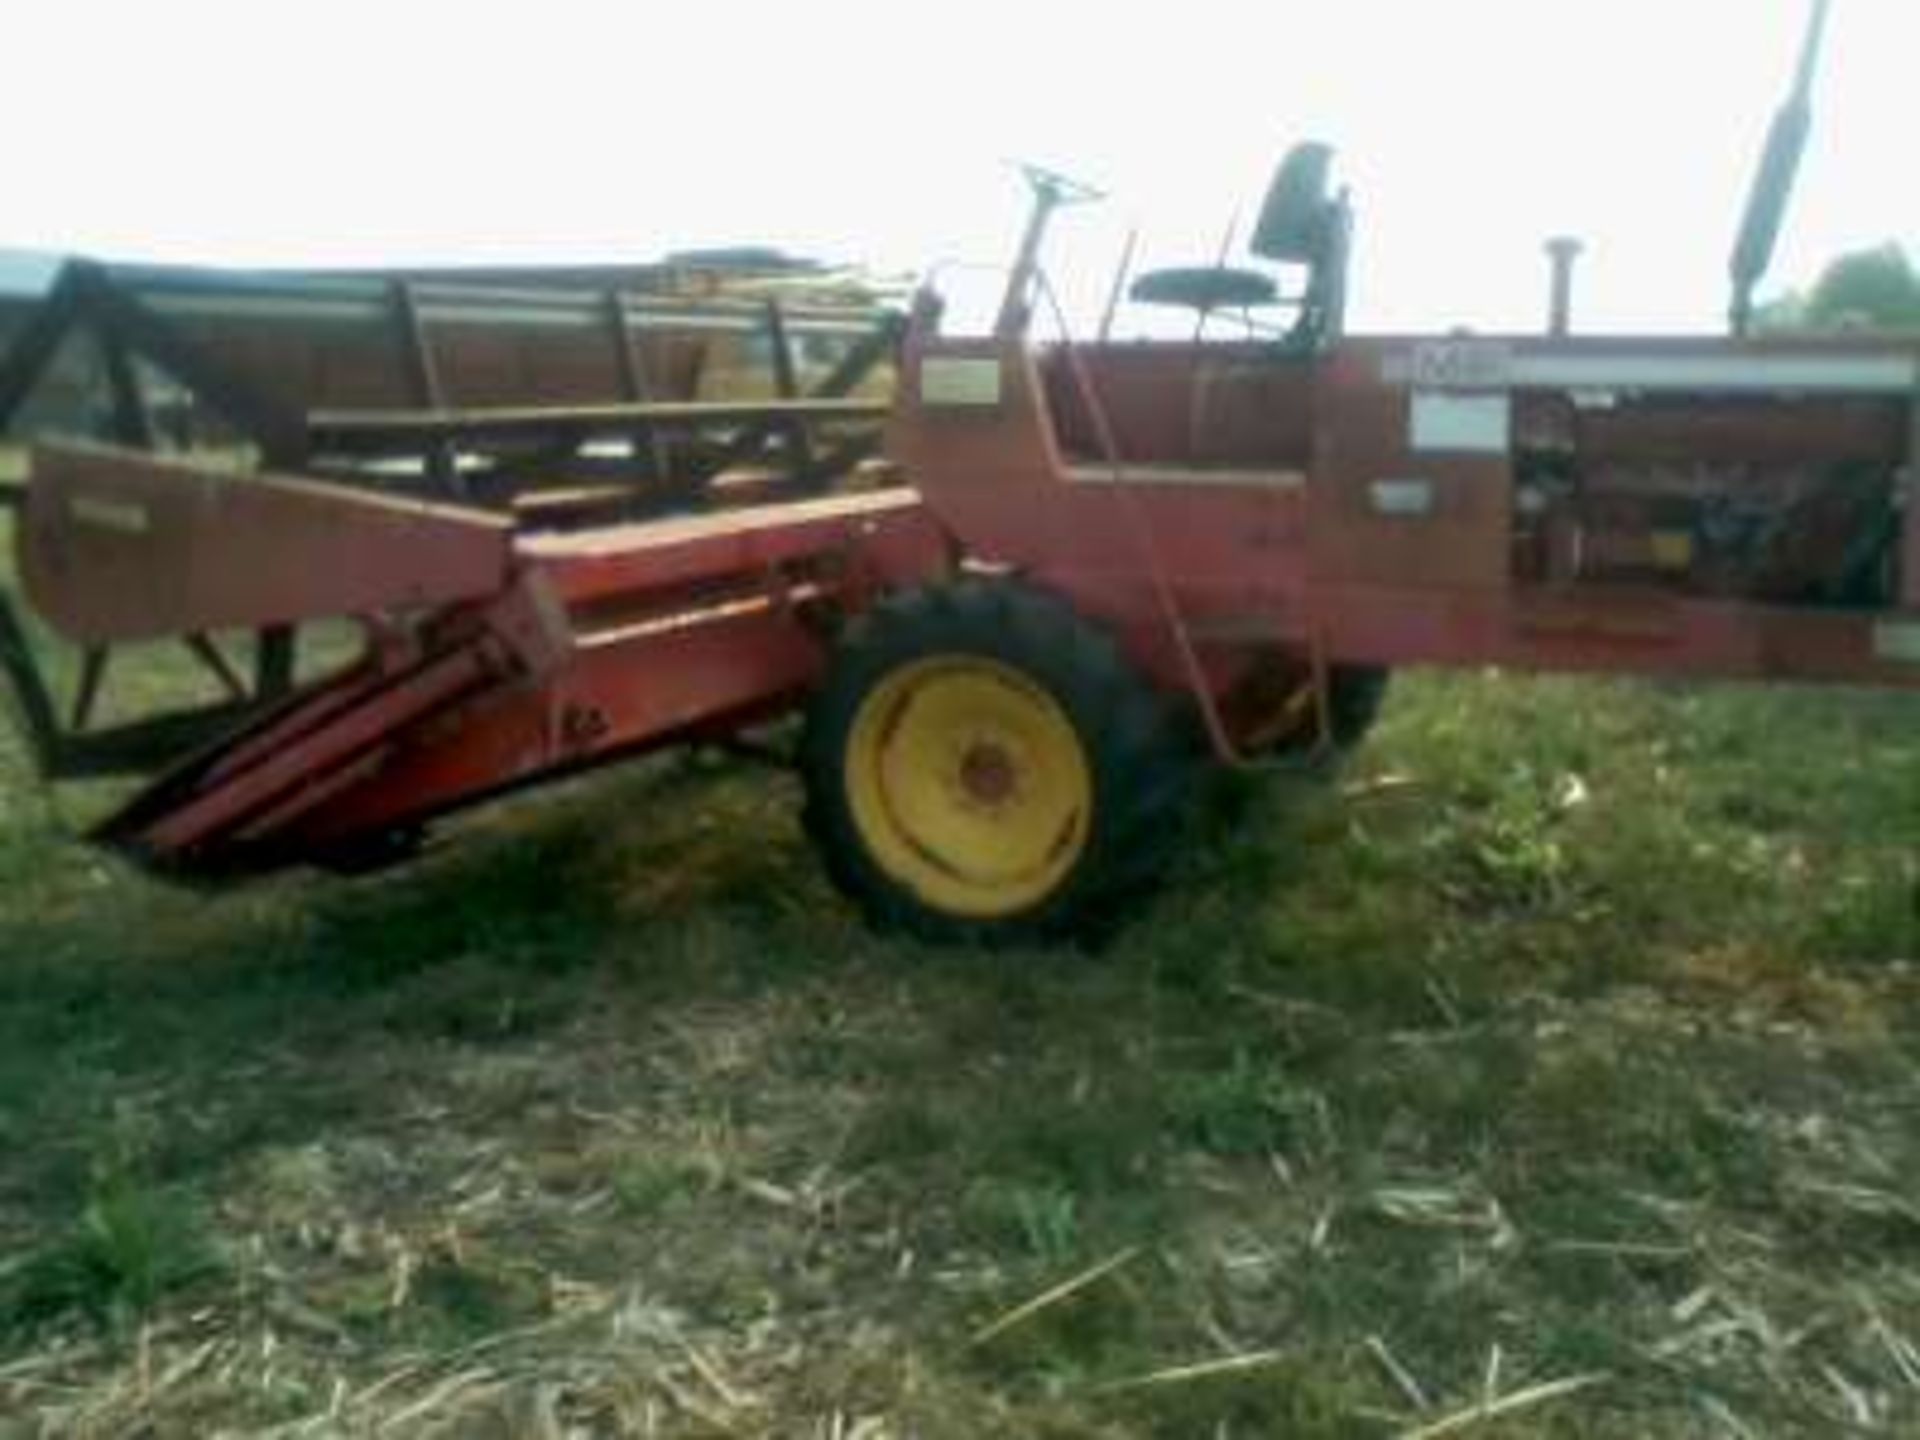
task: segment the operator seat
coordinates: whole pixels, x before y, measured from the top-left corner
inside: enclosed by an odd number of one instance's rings
[[[1338,336],[1344,322],[1345,282],[1351,225],[1350,208],[1345,192],[1330,194],[1331,146],[1311,141],[1296,145],[1281,162],[1269,186],[1248,246],[1251,254],[1274,265],[1295,264],[1307,267],[1306,288],[1296,296],[1283,296],[1276,278],[1266,270],[1224,266],[1170,268],[1143,273],[1128,290],[1132,301],[1176,306],[1197,311],[1201,320],[1217,310],[1250,310],[1288,304],[1298,312],[1286,339],[1310,348]]]

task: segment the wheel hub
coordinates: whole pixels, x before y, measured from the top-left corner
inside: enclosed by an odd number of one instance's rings
[[[1018,774],[1014,761],[1005,748],[996,741],[977,741],[969,746],[962,758],[960,768],[960,780],[964,792],[969,798],[986,807],[997,808],[1013,799],[1018,789]]]
[[[951,913],[985,917],[1012,915],[1044,902],[1073,874],[1087,843],[1093,805],[1093,778],[1078,732],[1053,694],[1017,669],[986,657],[952,653],[914,661],[880,681],[861,708],[850,736],[846,778],[850,803],[876,861],[925,901]]]

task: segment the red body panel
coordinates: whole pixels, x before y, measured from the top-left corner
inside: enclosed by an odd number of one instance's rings
[[[39,614],[71,639],[86,646],[232,628],[284,624],[315,616],[425,607],[497,595],[508,583],[513,543],[511,523],[490,515],[388,497],[302,480],[224,473],[124,451],[58,445],[37,449],[18,545],[22,580]]]
[[[704,734],[717,737],[788,708],[814,684],[825,657],[824,640],[798,617],[764,600],[742,602],[640,634],[581,647],[548,685],[501,686],[467,707],[458,718],[457,739],[405,746],[382,765],[378,784],[359,785],[305,817],[285,838],[301,850],[407,823],[553,775]]]
[[[939,338],[924,322],[910,337],[889,447],[970,554],[1018,570],[1117,625],[1136,657],[1171,683],[1196,683],[1182,650],[1198,651],[1216,700],[1259,655],[1336,663],[1471,665],[1920,685],[1920,504],[1908,504],[1920,359],[1911,345],[1807,342],[1356,340],[1313,355],[1260,347],[1139,344],[1056,349],[1037,361],[1016,343]],[[1904,526],[1898,580],[1865,600],[1824,579],[1857,516],[1832,482],[1857,470],[1892,490],[1882,508]],[[1737,574],[1695,555],[1737,520],[1750,528]],[[1772,504],[1771,532],[1744,514]]]
[[[323,852],[534,781],[677,740],[721,735],[789,708],[815,684],[828,652],[828,610],[858,609],[881,590],[940,574],[951,562],[951,541],[910,491],[857,494],[566,536],[514,537],[503,523],[468,510],[403,504],[358,491],[204,471],[112,450],[43,453],[19,544],[42,613],[77,641],[100,644],[212,627],[355,615],[369,628],[365,657],[345,672],[300,691],[237,733],[165,774],[99,830],[100,837],[156,862],[212,868],[261,864]],[[224,562],[209,559],[215,539],[229,548]]]
[[[1223,756],[1297,712],[1290,697],[1337,665],[1493,666],[1920,686],[1920,504],[1910,503],[1920,355],[1903,346],[1370,339],[1313,352],[1259,346],[1127,345],[1033,352],[1021,340],[942,340],[922,316],[906,342],[887,449],[914,486],[561,535],[515,537],[485,516],[302,484],[193,472],[112,451],[56,453],[35,473],[22,562],[43,613],[83,643],[346,614],[364,619],[372,642],[358,667],[307,690],[158,782],[104,828],[106,838],[156,859],[213,865],[319,853],[515,787],[676,740],[726,733],[795,705],[819,680],[835,620],[883,591],[943,576],[956,560],[1016,572],[1111,626],[1149,674],[1194,697]]]
[[[889,432],[888,446],[934,511],[974,557],[1017,570],[1069,596],[1087,612],[1130,625],[1147,622],[1156,609],[1151,578],[1156,566],[1177,593],[1183,613],[1193,620],[1299,627],[1303,571],[1300,563],[1307,513],[1303,470],[1280,467],[1224,473],[1181,463],[1067,463],[1046,408],[1033,358],[1019,347],[981,342],[942,347],[941,357],[997,368],[1001,386],[993,406],[938,408],[902,397]],[[905,386],[909,398],[920,381],[911,356]],[[1162,649],[1146,636],[1141,653],[1163,660]]]

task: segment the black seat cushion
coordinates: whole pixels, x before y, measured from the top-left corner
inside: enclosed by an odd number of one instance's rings
[[[1205,311],[1242,309],[1277,304],[1280,295],[1274,278],[1257,271],[1220,267],[1188,267],[1158,270],[1142,274],[1129,289],[1130,299],[1142,303],[1171,305]]]
[[[1252,254],[1277,263],[1319,264],[1338,216],[1338,204],[1330,195],[1330,173],[1334,153],[1330,147],[1315,141],[1296,145],[1281,162],[1267,193],[1249,245]]]

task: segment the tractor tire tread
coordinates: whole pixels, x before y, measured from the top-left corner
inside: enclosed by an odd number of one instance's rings
[[[846,628],[824,682],[809,707],[800,753],[805,787],[804,824],[833,883],[881,929],[902,931],[929,942],[988,947],[1104,938],[1123,911],[1158,879],[1183,829],[1200,757],[1175,702],[1146,682],[1112,637],[1059,598],[1026,584],[1004,578],[968,577],[949,584],[916,588],[889,596]],[[969,653],[1019,670],[1048,689],[1081,736],[1096,798],[1086,852],[1076,869],[1054,893],[1027,911],[986,919],[953,915],[932,908],[886,874],[865,851],[845,795],[845,750],[862,698],[894,668],[926,655]]]

